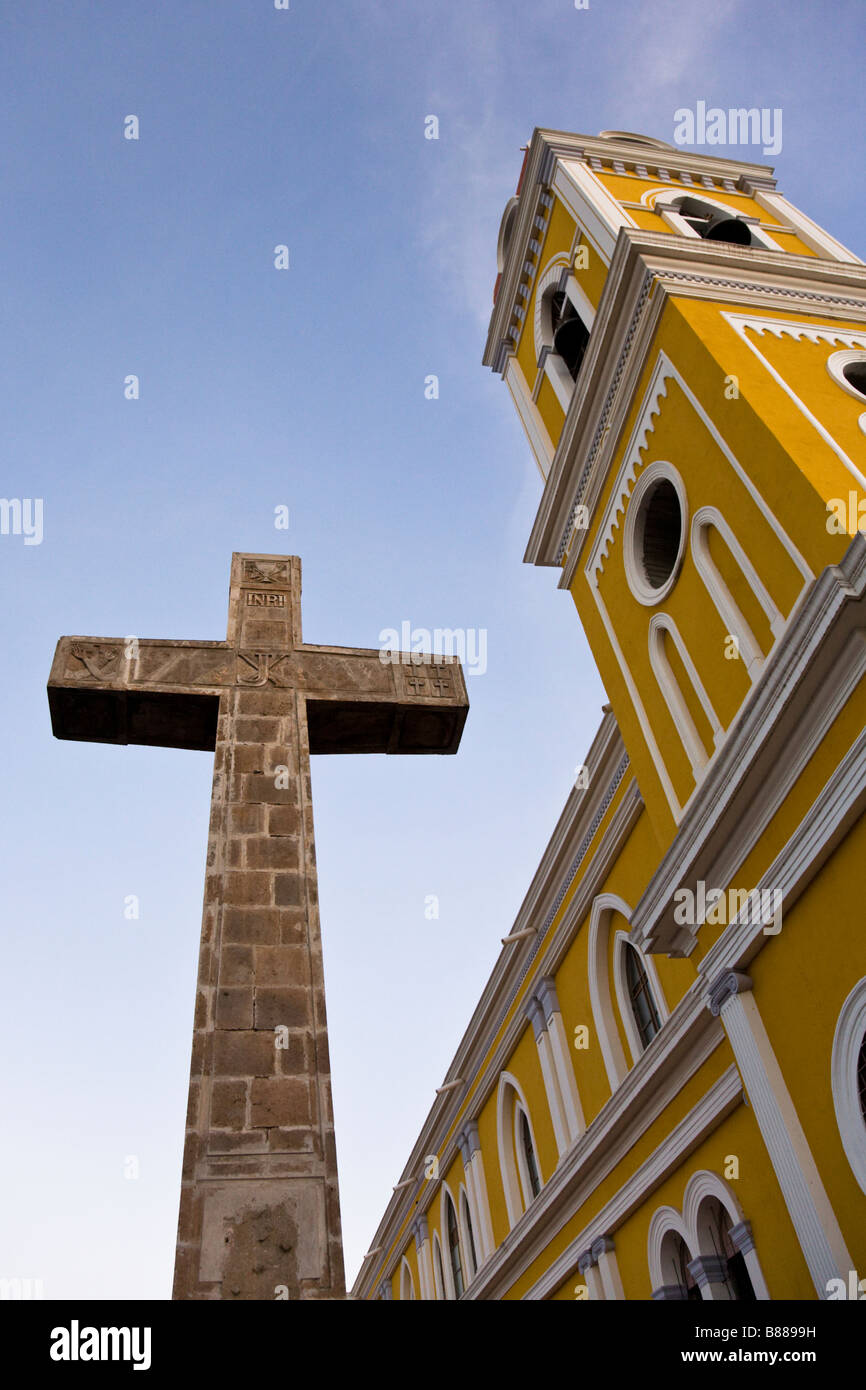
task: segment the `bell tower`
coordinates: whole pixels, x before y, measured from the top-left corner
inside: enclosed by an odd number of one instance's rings
[[[612,131],[593,138],[536,128],[500,229],[496,286],[484,361],[506,381],[541,475],[542,495],[524,560],[560,569],[559,587],[570,591],[587,634],[660,845],[669,844],[729,732],[759,697],[763,678],[791,638],[795,619],[829,567],[852,564],[858,530],[866,531],[866,265],[783,196],[768,167],[685,151],[649,137]]]

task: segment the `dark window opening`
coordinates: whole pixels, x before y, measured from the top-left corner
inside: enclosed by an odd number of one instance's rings
[[[662,479],[653,487],[643,505],[642,561],[646,579],[651,588],[660,589],[671,576],[677,563],[682,536],[682,517],[679,497],[673,484],[667,479]]]
[[[678,201],[677,207],[679,212],[698,235],[705,239],[744,246],[756,245],[748,223],[724,211],[710,208],[698,199],[685,198]]]
[[[447,1214],[447,1232],[452,1273],[455,1293],[455,1298],[459,1299],[464,1291],[464,1283],[458,1233],[457,1222],[453,1204],[450,1198],[446,1198]]]
[[[857,1083],[861,1112],[865,1125],[866,1123],[866,1034],[864,1034],[859,1051],[857,1066]]]
[[[842,369],[842,374],[850,386],[866,398],[866,361],[856,361],[845,365]]]
[[[573,304],[564,291],[556,291],[551,298],[551,323],[553,335],[553,351],[562,358],[572,380],[576,380],[586,349],[589,337],[589,332]]]
[[[532,1196],[537,1197],[541,1188],[541,1183],[528,1120],[526,1113],[521,1107],[519,1120],[520,1138],[526,1162]]]
[[[657,1008],[653,998],[646,971],[636,950],[630,943],[626,943],[624,948],[626,953],[625,967],[627,984],[631,1009],[638,1031],[642,1045],[645,1049],[651,1040],[660,1030],[661,1024]]]

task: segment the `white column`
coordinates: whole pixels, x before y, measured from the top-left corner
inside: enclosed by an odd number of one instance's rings
[[[550,977],[541,980],[536,990],[536,996],[545,1015],[551,1056],[556,1076],[569,1143],[573,1142],[586,1128],[567,1037],[559,1005],[554,982]]]
[[[435,1287],[433,1279],[431,1245],[427,1219],[426,1215],[421,1214],[413,1224],[413,1230],[416,1246],[421,1299],[431,1301],[435,1300]]]
[[[547,478],[554,455],[554,446],[538,409],[531,396],[516,357],[512,354],[508,359],[504,375],[504,379],[509,389],[543,479]],[[527,325],[524,331],[531,332],[531,325]]]
[[[587,1250],[578,1258],[578,1268],[587,1287],[589,1301],[603,1301],[604,1295],[600,1274],[595,1260],[591,1250]]]
[[[558,1153],[560,1158],[569,1146],[569,1136],[562,1105],[562,1099],[551,1053],[546,1020],[543,1009],[537,998],[533,995],[526,1004],[526,1014],[532,1023],[541,1066],[545,1090],[554,1130]]]
[[[603,1289],[603,1297],[607,1300],[624,1300],[625,1296],[614,1252],[614,1242],[611,1236],[604,1236],[593,1242],[591,1249],[591,1254],[596,1261]]]
[[[753,996],[751,977],[730,969],[715,980],[708,992],[708,1003],[712,1013],[721,1018],[730,1042],[752,1107],[819,1298],[826,1298],[828,1280],[847,1277],[854,1265],[818,1171],[794,1105]]]
[[[495,1248],[483,1162],[477,1123],[471,1120],[463,1128],[459,1140],[467,1182],[467,1193],[469,1200],[479,1266],[493,1254]]]

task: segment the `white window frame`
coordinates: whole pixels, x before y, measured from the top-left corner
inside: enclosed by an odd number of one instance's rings
[[[478,1253],[478,1238],[472,1220],[472,1209],[465,1184],[461,1183],[458,1189],[458,1199],[457,1212],[458,1230],[464,1253],[464,1282],[467,1288],[477,1276],[478,1270],[477,1260],[472,1260],[472,1251],[474,1246],[476,1257]],[[470,1241],[470,1229],[473,1237]]]
[[[687,198],[704,206],[712,213],[724,213],[733,220],[744,220],[757,243],[766,249],[779,251],[783,249],[757,222],[747,220],[749,215],[734,207],[711,196],[705,196],[704,192],[696,187],[692,190],[677,191],[672,194],[672,188],[657,190],[655,197],[644,196],[654,211],[658,212],[667,225],[680,234],[693,239],[705,240],[689,223],[686,217],[677,210],[677,205]],[[661,194],[665,197],[664,203]]]
[[[545,1182],[530,1111],[519,1083],[511,1073],[504,1071],[500,1074],[497,1101],[497,1133],[500,1169],[510,1229],[514,1227],[523,1215],[528,1204],[524,1195],[529,1192],[529,1199],[534,1201],[525,1168],[525,1159],[521,1158],[516,1136],[516,1113],[518,1104],[526,1114],[542,1188]]]
[[[434,1230],[431,1239],[431,1256],[433,1272],[433,1282],[436,1301],[445,1301],[447,1297],[445,1283],[445,1264],[442,1254],[441,1244],[438,1231]]]
[[[543,370],[552,387],[562,409],[567,414],[574,391],[575,383],[561,358],[553,350],[553,337],[550,326],[550,316],[546,304],[547,295],[557,290],[564,271],[571,271],[572,259],[570,254],[558,253],[547,265],[539,277],[535,293],[533,326],[536,361],[540,359],[543,349],[547,348]],[[573,274],[569,273],[564,292],[571,301],[587,329],[591,333],[595,315],[593,306]]]
[[[737,637],[739,649],[750,679],[754,683],[762,668],[766,657],[711,556],[707,535],[709,528],[714,526],[728,548],[768,621],[774,644],[784,628],[785,620],[762,581],[751,561],[722,514],[714,506],[703,506],[695,513],[691,528],[691,550],[695,566],[727,630]]]
[[[840,1137],[848,1162],[861,1189],[866,1193],[866,1128],[861,1109],[857,1081],[857,1062],[860,1048],[866,1028],[866,976],[858,981],[845,1000],[837,1022],[831,1056],[831,1084],[834,1106]]]
[[[614,978],[617,1001],[631,1052],[633,1065],[646,1050],[641,1041],[637,1024],[632,1011],[625,966],[627,946],[635,950],[646,973],[654,1004],[662,1027],[669,1015],[662,986],[655,963],[651,956],[646,955],[630,941],[628,933],[619,929],[614,936]]]
[[[410,1265],[406,1256],[404,1256],[401,1261],[400,1276],[400,1297],[401,1301],[416,1301],[416,1295],[414,1281]],[[408,1285],[408,1295],[406,1293]]]

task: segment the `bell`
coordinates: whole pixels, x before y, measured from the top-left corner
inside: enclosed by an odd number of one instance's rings
[[[556,330],[553,339],[553,349],[563,360],[572,378],[576,379],[588,341],[589,333],[579,316],[574,316],[563,321]]]
[[[724,213],[720,213],[708,223],[707,228],[703,235],[705,239],[730,243],[735,245],[748,246],[752,244],[752,235],[748,224],[740,219],[729,217]]]

